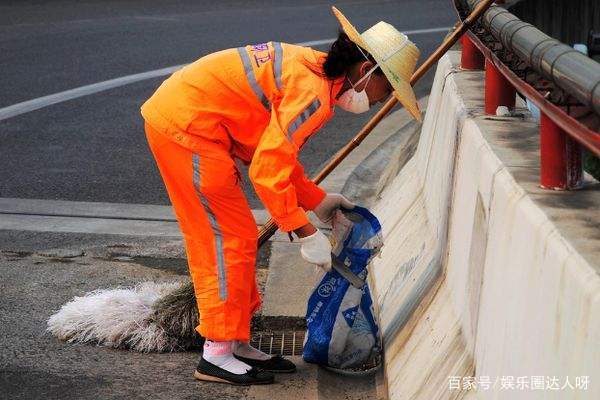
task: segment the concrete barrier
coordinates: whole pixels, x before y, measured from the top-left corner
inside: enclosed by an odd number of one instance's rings
[[[370,275],[385,346],[385,372],[389,399],[599,399],[600,394],[600,184],[591,184],[585,192],[549,193],[537,189],[537,132],[534,121],[525,116],[514,118],[484,117],[483,112],[483,76],[481,72],[459,70],[459,52],[449,52],[439,62],[418,147],[414,156],[384,190],[373,210],[382,222],[386,243],[380,258],[375,260]]]

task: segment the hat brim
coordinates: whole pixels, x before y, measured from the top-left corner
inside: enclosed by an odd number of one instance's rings
[[[334,14],[340,23],[344,32],[349,38],[353,42],[365,49],[367,49],[366,45],[362,39],[360,34],[342,13],[334,6],[332,6],[332,10]]]
[[[343,14],[333,5],[332,10],[339,22],[343,30],[351,41],[364,49],[371,54],[378,64],[394,89],[394,95],[403,106],[416,120],[421,121],[422,117],[413,89],[409,82],[399,77],[379,55],[369,44]],[[417,62],[415,58],[413,65]],[[418,48],[417,55],[418,57]]]
[[[409,113],[418,121],[422,121],[422,115],[413,89],[410,83],[404,80],[399,78],[397,74],[383,61],[374,56],[375,60],[377,61],[386,77],[394,89],[393,93],[396,98]]]

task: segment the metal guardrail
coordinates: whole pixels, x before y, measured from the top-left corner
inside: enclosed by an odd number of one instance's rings
[[[495,114],[497,107],[501,105],[515,107],[515,90],[533,102],[541,110],[540,131],[540,143],[541,163],[540,182],[542,187],[554,189],[575,189],[582,184],[581,145],[600,157],[600,134],[592,130],[570,115],[563,109],[574,105],[585,106],[600,116],[600,64],[559,41],[548,36],[532,25],[522,21],[502,7],[492,6],[481,18],[477,27],[463,37],[462,68],[468,69],[486,69],[485,111],[489,114]],[[558,87],[576,101],[554,104],[549,99],[553,87]],[[477,5],[481,0],[458,0],[454,3],[461,18]],[[537,83],[527,78],[527,70],[538,76]],[[522,68],[516,72],[510,67],[519,64]]]
[[[481,17],[480,24],[508,49],[525,62],[534,70],[553,82],[564,90],[578,99],[581,103],[594,109],[596,113],[600,114],[600,64],[585,55],[547,35],[532,25],[522,21],[504,8],[493,6]],[[469,7],[473,7],[481,0],[466,0]]]
[[[509,7],[510,12],[533,25],[550,36],[566,44],[572,45],[576,43],[587,44],[590,56],[595,55],[600,55],[600,52],[596,52],[593,35],[589,32],[600,33],[600,2],[596,0],[510,0]]]

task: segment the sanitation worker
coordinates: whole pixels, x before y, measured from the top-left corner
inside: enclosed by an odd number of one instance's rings
[[[147,139],[163,179],[185,241],[187,259],[199,310],[199,334],[206,339],[202,355],[194,375],[197,379],[243,385],[273,383],[273,372],[293,372],[296,368],[292,362],[281,357],[268,355],[249,345],[251,317],[261,303],[254,276],[258,234],[256,224],[240,184],[241,177],[235,159],[249,166],[249,178],[258,196],[281,230],[295,233],[301,245],[301,255],[307,261],[327,269],[331,264],[331,246],[327,237],[310,223],[306,213],[311,209],[321,221],[329,222],[340,205],[350,209],[354,205],[341,194],[326,192],[308,178],[297,158],[300,147],[333,116],[335,106],[354,113],[364,113],[375,103],[385,100],[399,86],[391,84],[387,77],[385,60],[376,61],[358,35],[338,11],[334,10],[344,29],[327,54],[312,49],[284,43],[271,42],[220,51],[203,57],[171,75],[141,107]],[[380,22],[393,30],[395,45],[402,46],[393,57],[416,47],[390,25]],[[412,70],[416,61],[409,56],[407,68]],[[414,92],[411,99],[400,98],[405,105],[414,103]]]

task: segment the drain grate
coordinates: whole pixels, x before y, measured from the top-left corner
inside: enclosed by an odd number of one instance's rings
[[[255,332],[251,340],[251,345],[256,348],[268,354],[280,354],[284,356],[298,356],[302,354],[303,344],[305,336],[305,331],[281,331],[279,332]]]

